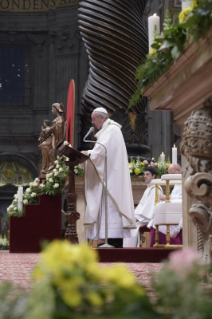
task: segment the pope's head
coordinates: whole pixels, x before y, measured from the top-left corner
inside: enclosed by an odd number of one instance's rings
[[[98,108],[97,108],[93,111],[91,116],[92,122],[92,123],[97,129],[101,129],[103,124],[108,118],[109,117],[107,112],[106,109],[105,109],[101,107]]]
[[[168,169],[168,173],[171,174],[181,174],[181,166],[179,164],[175,163],[174,163],[170,165]]]

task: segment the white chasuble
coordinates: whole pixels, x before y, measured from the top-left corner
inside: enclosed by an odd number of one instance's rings
[[[130,175],[129,171],[128,160],[125,143],[121,131],[121,126],[117,123],[109,119],[104,124],[102,129],[96,134],[97,141],[105,146],[107,150],[107,168],[108,210],[108,238],[117,238],[130,237],[130,229],[135,228],[135,222],[134,207]],[[96,143],[93,150],[88,151],[90,158],[86,161],[84,166],[85,170],[85,191],[86,203],[87,203],[84,223],[87,227],[87,238],[94,239],[100,239],[105,238],[105,150],[103,146]]]
[[[148,224],[152,219],[154,215],[155,195],[155,186],[150,184],[145,191],[138,205],[135,210],[135,216],[137,220],[136,225],[136,229],[131,231],[132,238],[126,239],[124,241],[123,247],[139,247],[140,245],[140,237],[139,228]],[[163,193],[162,189],[159,186],[159,194]]]

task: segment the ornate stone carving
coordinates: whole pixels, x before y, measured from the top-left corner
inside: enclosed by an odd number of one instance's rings
[[[209,256],[211,256],[210,246],[211,247],[209,238],[212,233],[212,97],[205,101],[203,108],[192,112],[191,116],[186,120],[181,147],[181,152],[187,159],[189,164],[192,169],[191,176],[187,177],[184,184],[187,194],[197,200],[191,207],[188,212],[202,233],[203,240],[204,254],[203,258],[209,261]],[[202,240],[201,236],[198,236],[198,241]],[[201,243],[198,242],[198,246],[202,246]]]

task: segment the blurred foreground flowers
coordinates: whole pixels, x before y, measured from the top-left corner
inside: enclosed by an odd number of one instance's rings
[[[85,244],[72,245],[67,241],[56,240],[47,246],[41,254],[40,259],[33,271],[32,275],[33,287],[30,295],[21,289],[9,284],[3,284],[0,288],[0,319],[7,319],[101,319],[143,319],[212,319],[212,313],[212,288],[210,284],[211,274],[209,267],[200,263],[200,256],[190,249],[175,252],[170,254],[169,261],[165,262],[161,270],[153,276],[153,289],[157,297],[154,304],[150,302],[145,290],[141,285],[137,283],[136,278],[124,265],[116,265],[105,267],[99,266],[96,252]]]
[[[25,319],[53,319],[108,318],[108,317],[116,319],[120,318],[137,318],[138,314],[147,319],[161,318],[161,315],[155,312],[152,305],[149,300],[143,287],[137,283],[136,278],[124,265],[117,265],[109,267],[101,267],[99,266],[96,252],[85,244],[77,245],[73,245],[66,241],[62,241],[56,240],[47,246],[41,254],[40,259],[32,274],[33,288],[30,295],[26,297],[20,296],[20,303],[17,298],[13,298],[13,302],[4,300],[4,304],[9,305],[5,309],[0,301],[0,319],[18,318]],[[13,318],[13,316],[17,309],[19,310]],[[3,313],[4,308],[8,313]]]
[[[163,266],[160,272],[154,275],[154,283],[153,285],[157,295],[157,302],[156,307],[170,318],[175,319],[208,319],[212,318],[212,296],[211,267],[200,262],[200,255],[196,252],[189,248],[187,248],[182,250],[171,253],[168,260]]]

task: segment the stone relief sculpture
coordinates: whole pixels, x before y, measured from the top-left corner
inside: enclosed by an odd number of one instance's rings
[[[191,116],[186,120],[181,147],[181,153],[186,157],[190,167],[188,169],[192,168],[191,175],[185,179],[185,189],[188,195],[196,199],[196,202],[191,207],[188,212],[202,233],[202,238],[198,236],[198,240],[203,242],[198,245],[203,247],[203,259],[210,262],[212,257],[212,97],[211,97],[205,101],[203,108],[192,112]]]
[[[53,170],[54,166],[55,166],[54,162],[56,159],[56,151],[60,146],[63,143],[65,134],[66,122],[66,117],[63,104],[61,103],[54,103],[52,106],[52,112],[56,117],[54,121],[53,119],[52,126],[49,126],[49,121],[47,120],[44,121],[44,129],[42,126],[42,131],[39,138],[42,156],[42,168],[40,173],[42,174],[46,174]]]

